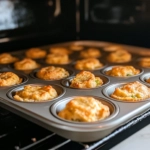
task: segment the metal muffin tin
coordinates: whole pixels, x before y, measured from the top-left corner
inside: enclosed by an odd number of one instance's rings
[[[66,138],[71,139],[75,141],[88,142],[99,140],[112,133],[116,129],[121,126],[147,111],[150,107],[150,98],[146,100],[137,102],[132,102],[121,101],[115,100],[109,96],[116,86],[119,86],[125,83],[136,81],[138,81],[148,86],[149,84],[144,82],[146,77],[150,76],[149,72],[149,68],[143,68],[139,66],[136,62],[139,58],[150,55],[149,49],[131,46],[125,45],[119,45],[122,46],[132,54],[133,58],[130,62],[124,63],[109,63],[106,58],[110,52],[107,52],[103,50],[104,47],[116,43],[112,43],[97,41],[75,41],[71,42],[43,46],[39,48],[45,49],[48,53],[50,47],[56,46],[69,48],[72,45],[76,45],[83,46],[84,50],[91,47],[97,48],[102,52],[102,56],[98,58],[101,62],[104,62],[105,66],[99,69],[90,71],[96,75],[103,78],[104,84],[97,88],[83,89],[69,88],[70,80],[81,71],[74,68],[74,64],[76,60],[81,59],[79,56],[80,51],[74,51],[70,55],[70,59],[74,61],[68,64],[62,65],[55,65],[69,70],[70,76],[67,78],[59,80],[46,80],[38,79],[35,75],[38,69],[32,71],[27,73],[23,71],[16,71],[13,67],[13,65],[0,65],[0,71],[11,71],[22,75],[25,77],[25,81],[21,85],[17,85],[9,87],[1,88],[0,95],[0,100],[1,106],[5,107],[23,117],[48,129]],[[57,112],[64,108],[67,102],[68,102],[73,98],[78,96],[91,96],[99,100],[110,108],[111,114],[108,118],[99,121],[87,123],[83,122],[77,122],[69,121],[62,119],[58,117]],[[25,103],[14,100],[13,97],[14,92],[23,88],[23,86],[28,84],[37,85],[51,85],[59,92],[59,96],[53,100],[38,103],[34,102],[25,102]],[[108,76],[105,74],[105,70],[116,65],[132,65],[136,68],[139,68],[142,72],[138,75],[134,76],[125,78]],[[24,55],[26,50],[21,50],[16,52],[12,52],[12,54],[22,59]],[[50,65],[45,63],[45,59],[39,59],[35,60],[42,65],[41,67],[49,66]]]

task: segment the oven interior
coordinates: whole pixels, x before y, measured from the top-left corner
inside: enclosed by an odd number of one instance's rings
[[[35,2],[19,0],[8,0],[4,1],[0,1],[0,12],[2,12],[0,19],[0,46],[1,52],[12,51],[29,48],[30,47],[56,43],[67,41],[80,40],[93,40],[108,41],[146,47],[150,47],[150,44],[148,40],[150,36],[149,25],[149,2],[146,0],[132,0],[128,1],[110,0],[82,0],[84,1],[76,0],[71,1],[67,0],[63,1],[59,0],[40,0]],[[20,150],[18,149],[39,150],[56,149],[63,150],[70,149],[74,150],[81,149],[79,150],[89,149],[87,150],[96,149],[109,149],[132,134],[150,123],[150,112],[148,111],[129,122],[123,125],[102,140],[88,143],[82,143],[71,141],[70,139],[66,139],[23,118],[18,115],[11,112],[9,108],[1,105],[0,110],[0,149],[9,149]]]

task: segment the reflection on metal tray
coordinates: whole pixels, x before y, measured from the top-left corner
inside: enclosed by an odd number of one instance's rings
[[[93,70],[91,71],[95,74],[103,77],[108,80],[106,84],[97,88],[85,89],[75,89],[69,87],[69,81],[66,81],[66,79],[70,80],[69,79],[80,71],[74,68],[73,67],[72,63],[64,65],[55,65],[58,66],[65,67],[73,71],[74,73],[71,72],[71,77],[63,79],[54,81],[48,80],[43,80],[39,79],[34,76],[35,70],[30,73],[26,75],[28,79],[24,84],[13,87],[4,88],[0,92],[0,101],[4,106],[8,107],[13,111],[28,119],[29,120],[34,122],[66,138],[71,139],[75,141],[87,142],[94,141],[101,139],[107,136],[120,126],[121,126],[145,112],[149,109],[150,105],[149,99],[144,101],[133,103],[123,102],[114,100],[108,96],[106,96],[104,91],[108,88],[107,87],[117,82],[118,84],[121,83],[134,81],[138,81],[146,85],[148,85],[143,79],[144,74],[148,73],[148,68],[140,67],[136,62],[135,64],[136,60],[144,55],[150,55],[150,52],[146,49],[138,47],[134,47],[126,45],[119,45],[121,46],[132,54],[133,58],[131,61],[124,63],[112,63],[108,62],[106,58],[109,52],[104,51],[103,48],[114,43],[110,43],[97,41],[73,41],[75,42],[70,42],[51,45],[40,47],[48,52],[50,47],[65,47],[69,49],[71,45],[76,46],[83,46],[83,51],[87,48],[97,48],[102,52],[102,57],[98,58],[107,64],[106,66],[99,69]],[[52,106],[54,106],[58,103],[59,104],[70,97],[81,96],[79,95],[85,96],[89,96],[97,97],[106,103],[114,107],[113,109],[115,115],[105,120],[89,123],[74,123],[58,118],[56,112],[53,112]],[[26,85],[28,84],[48,84],[56,86],[57,85],[62,86],[66,92],[55,100],[56,101],[51,101],[39,103],[23,103],[13,100],[12,99],[11,91],[16,89],[20,89],[22,85]],[[140,74],[132,77],[124,78],[119,78],[108,76],[104,74],[104,70],[108,67],[120,64],[118,65],[133,65],[137,68],[143,69]],[[80,59],[79,56],[80,50],[74,51],[70,55],[71,59],[75,60]],[[15,72],[16,70],[12,66],[4,65],[1,70],[7,71],[7,70]],[[27,50],[23,50],[19,52],[14,52],[12,54],[21,55]],[[46,64],[44,60],[37,60],[44,66],[48,66],[50,64]],[[59,106],[59,108],[56,108],[57,110],[62,107]],[[8,98],[7,93],[9,93],[9,97]],[[21,71],[17,71],[19,72],[25,73]]]

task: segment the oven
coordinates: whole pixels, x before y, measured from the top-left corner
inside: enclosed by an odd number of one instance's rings
[[[47,0],[36,2],[36,3],[28,1],[18,0],[13,1],[5,0],[7,1],[2,1],[0,2],[1,6],[1,20],[0,24],[1,28],[0,33],[0,38],[1,48],[3,52],[6,51],[10,51],[18,49],[31,47],[36,45],[37,46],[44,45],[44,44],[60,42],[72,40],[76,39],[76,4],[75,0],[71,2],[67,1],[63,1]],[[70,13],[67,12],[69,11]]]
[[[101,1],[95,0],[94,1],[88,0],[83,0],[85,1],[81,1],[80,8],[81,13],[80,15],[81,21],[81,25],[80,29],[81,29],[80,35],[81,39],[109,41],[114,42],[122,43],[126,44],[139,46],[148,47],[150,46],[148,39],[150,35],[149,28],[150,21],[149,20],[149,15],[150,13],[149,8],[150,3],[146,0],[125,0],[121,1],[117,0],[99,0]]]
[[[40,0],[35,2],[20,0],[7,0],[3,1],[0,1],[0,46],[1,52],[9,52],[18,51],[24,49],[63,42],[83,40],[93,40],[113,42],[124,44],[146,47],[150,46],[148,39],[150,35],[149,28],[149,2],[146,0],[132,0],[128,1],[108,0],[82,0],[84,1],[76,0],[71,1],[67,0],[63,1],[59,0]],[[34,120],[34,121],[25,116],[20,112],[0,102],[0,149],[13,150],[51,150],[55,149],[64,150],[68,149],[75,150],[94,150],[101,149],[106,150],[111,148],[143,127],[150,123],[150,112],[148,110],[129,121],[121,125],[111,133],[99,140],[92,142],[77,142],[63,137],[41,126]]]

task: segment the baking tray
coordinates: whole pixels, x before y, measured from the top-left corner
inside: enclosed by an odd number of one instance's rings
[[[136,118],[150,109],[150,99],[138,102],[124,102],[115,100],[110,97],[109,94],[112,90],[111,89],[112,87],[116,87],[125,83],[134,81],[138,81],[150,87],[150,84],[146,83],[144,79],[150,76],[149,72],[149,68],[143,68],[138,65],[138,60],[142,57],[146,56],[150,56],[150,52],[149,49],[114,43],[105,42],[97,41],[72,41],[74,42],[69,42],[43,46],[39,47],[48,51],[50,47],[57,46],[62,46],[67,48],[72,45],[79,45],[84,46],[84,48],[92,47],[97,48],[102,52],[102,57],[98,58],[106,65],[100,69],[94,70],[91,72],[103,78],[104,82],[104,85],[97,88],[89,89],[77,89],[69,87],[69,80],[79,72],[79,70],[74,69],[74,65],[75,61],[79,58],[79,51],[75,51],[71,54],[70,59],[72,60],[71,63],[63,65],[55,65],[63,67],[69,71],[70,75],[69,77],[64,79],[53,81],[47,81],[34,77],[37,69],[30,72],[16,71],[13,67],[13,65],[0,65],[0,72],[7,71],[11,71],[18,74],[24,78],[24,82],[20,85],[0,88],[0,100],[1,106],[5,107],[23,117],[48,129],[66,138],[68,138],[74,141],[89,142],[99,140],[109,135],[119,127]],[[94,97],[98,99],[103,103],[107,104],[110,108],[112,114],[107,119],[95,122],[88,123],[84,123],[72,122],[61,119],[57,116],[57,111],[63,108],[68,101],[77,96],[90,96]],[[59,95],[57,98],[51,101],[41,102],[21,102],[13,100],[12,94],[17,90],[22,88],[23,86],[28,84],[41,85],[51,85],[58,91]],[[103,48],[112,44],[116,44],[122,46],[132,54],[132,61],[125,63],[109,63],[106,59],[108,52],[104,51]],[[121,78],[113,77],[105,75],[105,70],[110,67],[115,65],[132,65],[140,69],[141,73],[133,77]],[[21,51],[12,52],[11,54],[19,57],[22,59],[26,50],[19,50]],[[43,66],[50,66],[45,63],[43,59],[37,61]]]

